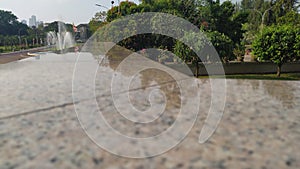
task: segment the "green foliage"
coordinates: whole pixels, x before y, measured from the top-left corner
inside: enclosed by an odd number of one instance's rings
[[[241,3],[245,5],[242,10],[249,13],[247,20],[248,21],[244,24],[242,29],[246,32],[244,34],[244,38],[243,42],[249,45],[250,44],[252,43],[256,35],[256,34],[260,32],[262,28],[262,24],[265,25],[270,25],[274,23],[274,22],[271,17],[271,5],[270,1],[264,0],[243,0]]]
[[[211,46],[211,44],[207,39],[204,33],[200,32],[196,33],[197,32],[185,32],[184,36],[180,39],[182,40],[177,40],[174,47],[174,54],[180,58],[182,60],[186,62],[190,62],[194,64],[196,68],[194,73],[197,78],[199,71],[198,73],[199,63],[201,61],[203,62],[208,60],[206,59],[209,59],[209,54],[211,53],[206,53],[204,48],[208,46],[208,45]],[[200,60],[200,56],[201,58],[202,60]]]
[[[120,3],[120,6],[115,6],[110,9],[109,11],[108,9],[107,16],[106,20],[109,22],[110,22],[122,16],[124,16],[132,14],[136,12],[140,12],[137,9],[137,4],[136,4],[132,2],[126,1],[124,1]],[[119,12],[120,9],[120,14]]]
[[[259,61],[271,61],[277,65],[280,71],[281,66],[285,63],[289,61],[294,61],[299,60],[300,54],[299,56],[300,47],[299,43],[300,29],[299,27],[295,27],[287,25],[283,25],[281,26],[274,26],[266,28],[255,40],[253,43],[253,46],[254,54],[258,57]],[[280,72],[278,72],[278,75],[280,75]]]
[[[0,40],[1,52],[8,52],[13,51],[30,48],[42,46],[45,41],[46,33],[50,31],[54,31],[58,32],[58,22],[54,22],[49,24],[48,26],[44,28],[43,25],[39,25],[38,27],[34,27],[30,28],[26,25],[21,23],[18,21],[16,16],[9,11],[6,11],[0,10]],[[72,32],[74,27],[70,24],[66,24],[66,30]]]
[[[233,54],[233,43],[231,39],[227,36],[226,35],[216,31],[211,31],[213,32],[209,32],[204,36],[203,34],[199,33],[198,34],[192,33],[186,33],[182,40],[191,44],[193,44],[193,47],[190,47],[185,44],[181,41],[176,41],[176,43],[174,47],[174,53],[182,59],[183,61],[190,62],[196,61],[196,62],[200,61],[200,59],[196,54],[195,52],[199,53],[204,54],[202,50],[207,45],[211,45],[215,48],[218,53],[221,60],[226,61],[235,59],[235,57]],[[202,61],[213,61],[215,60],[211,60],[210,56],[206,55]]]
[[[99,28],[100,27],[103,25],[103,22],[98,21],[94,20],[91,20],[88,25],[89,25],[89,27],[92,33],[95,33]]]
[[[213,45],[217,51],[219,55],[220,58],[225,62],[230,60],[234,60],[235,58],[234,54],[233,53],[234,44],[232,40],[229,37],[222,33],[215,31],[211,31],[213,32],[208,32],[208,34],[207,35]]]
[[[240,4],[234,4],[230,1],[226,1],[222,3],[218,0],[141,0],[139,5],[128,1],[120,3],[120,13],[118,13],[118,5],[108,10],[107,21],[110,22],[122,16],[128,15],[141,12],[162,12],[167,13],[181,17],[189,21],[205,32],[218,52],[222,61],[234,60],[237,56],[241,57],[244,52],[242,44],[246,44],[251,45],[256,36],[261,34],[264,26],[277,25],[284,25],[288,23],[299,26],[300,21],[299,13],[294,11],[296,8],[294,0],[288,2],[284,0],[266,1],[268,0],[242,0]],[[169,37],[154,34],[136,35],[126,38],[117,44],[124,46],[129,49],[139,50],[143,48],[152,47],[167,49],[173,51],[185,61],[195,61],[195,52],[186,45]],[[125,29],[123,33],[134,31],[140,29],[137,23],[127,22],[121,26],[126,27],[131,31]],[[152,28],[158,32],[166,26],[154,23]],[[114,28],[110,28],[110,33],[115,32],[108,36],[116,38],[121,34],[118,31],[114,32]],[[167,31],[179,33],[178,37],[182,37],[182,32],[177,30],[176,26]],[[186,33],[184,37],[189,40],[193,40],[193,35]],[[168,20],[168,18],[156,18],[154,19],[159,21]],[[201,42],[193,42],[201,48]],[[299,50],[294,47],[294,53],[299,53]],[[293,46],[299,46],[298,41]],[[299,38],[295,36],[295,41]],[[142,23],[146,21],[138,21]]]
[[[218,2],[213,2],[211,7],[208,6],[197,0],[159,0],[157,1],[143,1],[141,4],[137,5],[131,2],[122,2],[120,5],[121,11],[120,15],[127,15],[138,12],[150,11],[155,12],[163,12],[173,14],[186,19],[200,27],[202,26],[203,21],[207,20],[209,23],[207,30],[209,30],[208,35],[219,54],[221,58],[225,61],[235,58],[233,54],[233,47],[235,43],[240,44],[243,35],[242,24],[246,22],[247,12],[235,12],[235,5],[228,1],[221,4]],[[173,51],[185,61],[196,61],[198,60],[195,54],[191,49],[181,42],[162,35],[150,34],[152,35],[136,35],[123,40],[117,44],[130,49],[132,49],[136,51],[148,47],[156,47]],[[104,28],[110,30],[99,33],[99,37],[117,40],[120,35],[120,33],[125,34],[139,29],[136,23],[132,23],[133,21],[126,21],[122,23],[115,23],[109,28]],[[118,5],[108,11],[107,20],[109,22],[113,21],[118,18]],[[158,25],[154,22],[152,27],[155,32],[159,32],[167,26],[168,28],[170,25]],[[169,23],[173,22],[168,18],[163,18],[159,15],[153,18],[154,21],[161,21],[160,24],[167,19]],[[177,37],[181,37],[182,31],[175,26],[172,29],[163,31],[178,32]],[[190,41],[196,38],[192,34],[186,33],[184,36],[185,40]],[[197,46],[193,50],[201,49],[201,40],[191,43]],[[122,31],[117,31],[120,27],[125,29]],[[205,11],[209,13],[209,17],[206,17]],[[109,34],[104,33],[109,31]],[[139,21],[141,23],[146,21]],[[175,25],[181,23],[174,23]]]
[[[298,12],[291,10],[292,11],[288,11],[285,15],[278,18],[277,20],[278,24],[284,25],[285,24],[289,24],[293,25],[297,26],[296,25],[300,26],[300,14]]]
[[[3,35],[22,35],[26,35],[27,33],[27,29],[28,29],[27,25],[21,23],[16,19],[18,19],[12,12],[8,11],[0,10],[0,34]]]
[[[88,25],[89,25],[89,28],[92,33],[95,33],[99,28],[100,27],[104,25],[105,23],[106,25],[106,19],[107,13],[104,11],[100,11],[102,12],[97,12],[95,15],[90,21]]]
[[[237,45],[241,43],[243,39],[243,36],[246,31],[242,29],[244,24],[247,22],[247,17],[249,16],[249,12],[238,11],[233,15],[231,25],[230,30],[232,31],[228,31],[228,36],[232,39],[233,43],[237,44]]]
[[[19,37],[15,35],[13,36],[9,36],[5,35],[7,36],[0,35],[0,46],[13,46],[18,45],[19,42],[18,38]]]
[[[0,10],[0,42],[1,50],[0,52],[9,52],[18,50],[23,49],[29,47],[29,45],[25,45],[25,44],[30,41],[32,40],[29,40],[34,38],[31,34],[31,29],[26,25],[19,22],[17,17],[9,11]]]
[[[295,43],[293,47],[293,51],[295,54],[296,58],[294,59],[299,60],[300,60],[300,28],[298,27],[295,31],[295,37],[296,35],[295,42]]]
[[[197,58],[197,55],[193,52],[194,51],[182,42],[180,41],[176,41],[174,48],[174,52],[179,58],[185,62],[191,62],[195,59],[193,58]]]
[[[239,60],[239,59],[243,59],[242,58],[245,53],[245,46],[243,45],[236,45],[234,49],[233,48],[233,53],[235,57]]]
[[[244,24],[242,29],[245,31],[244,36],[244,42],[247,44],[251,44],[253,41],[256,35],[262,31],[264,25],[268,26],[275,25],[284,25],[288,24],[295,25],[300,25],[300,15],[298,11],[299,7],[299,3],[297,6],[297,0],[292,0],[288,1],[284,0],[276,0],[272,1],[262,0],[241,0],[241,6],[242,10],[249,12],[248,21]]]
[[[291,15],[289,14],[292,10],[293,11],[297,13],[298,13],[299,5],[299,1],[297,0],[276,0],[274,3],[274,8],[273,6],[272,11],[274,16],[274,20],[276,20],[276,22],[280,22],[281,18],[287,15]]]
[[[254,4],[253,1],[254,0],[242,0],[241,3],[241,9],[245,11],[251,9],[253,9]]]

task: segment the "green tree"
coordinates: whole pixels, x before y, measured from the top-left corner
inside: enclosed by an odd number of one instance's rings
[[[254,0],[242,0],[241,3],[241,8],[244,12],[245,11],[249,10],[254,9]]]
[[[243,11],[248,13],[247,22],[243,23],[242,29],[244,32],[243,39],[243,43],[248,45],[252,43],[255,38],[256,34],[261,32],[263,25],[270,25],[274,23],[271,16],[272,14],[271,8],[272,4],[270,1],[264,0],[242,0],[241,4],[242,8]]]
[[[179,58],[185,62],[189,62],[193,64],[195,67],[195,76],[198,77],[199,73],[199,62],[201,61],[199,57],[196,53],[201,53],[201,49],[202,51],[206,43],[208,42],[206,40],[205,42],[205,37],[204,35],[200,33],[190,32],[186,32],[182,39],[181,40],[177,40],[174,47],[174,54],[179,57]],[[193,47],[189,45],[193,44]],[[190,44],[185,44],[185,43],[189,43]]]
[[[291,11],[298,12],[299,6],[299,1],[297,0],[275,0],[277,1],[273,1],[273,6],[272,10],[274,17],[274,19],[277,21],[275,22],[279,22],[280,18],[286,15]]]
[[[223,33],[222,33],[215,31],[211,31],[213,32],[208,32],[207,35],[213,46],[214,46],[218,53],[220,58],[223,62],[226,62],[230,60],[234,60],[235,59],[235,55],[233,54],[234,44],[232,40],[227,36]]]
[[[26,35],[27,33],[27,29],[28,29],[27,25],[21,23],[16,19],[18,19],[12,12],[8,11],[0,10],[0,34],[3,35]]]
[[[299,41],[299,35],[300,29],[292,26],[286,25],[282,25],[284,26],[275,26],[269,27],[263,30],[262,34],[259,34],[258,36],[253,43],[253,46],[254,54],[258,57],[259,61],[271,61],[277,65],[277,76],[279,77],[281,73],[281,68],[283,64],[290,61],[294,61],[299,60],[299,52],[300,48]]]
[[[233,52],[233,44],[230,38],[223,34],[216,31],[212,31],[214,32],[204,32],[194,33],[186,32],[184,36],[181,40],[177,40],[175,45],[174,48],[174,54],[176,54],[182,60],[186,62],[190,62],[194,64],[196,68],[195,75],[196,76],[198,76],[199,72],[198,71],[199,66],[198,63],[202,61],[203,62],[215,62],[220,60],[215,58],[216,54],[218,53],[221,60],[225,61],[230,58],[233,57],[232,50]],[[202,60],[200,60],[199,56],[200,56]],[[215,48],[216,50],[212,49]],[[187,43],[189,44],[184,44]]]
[[[136,4],[133,2],[128,1],[124,1],[119,4],[121,6],[116,6],[112,7],[109,11],[108,9],[107,16],[106,20],[109,22],[110,22],[122,16],[124,16],[132,14],[139,11],[137,9],[137,4]],[[120,8],[120,12],[119,14],[119,10]]]
[[[282,16],[277,19],[277,23],[281,25],[288,24],[296,25],[300,26],[300,14],[297,12],[292,10],[288,12],[283,16]]]
[[[92,33],[95,33],[98,29],[100,27],[104,25],[105,23],[106,25],[106,19],[107,13],[104,11],[100,11],[102,12],[97,12],[94,17],[90,20],[89,24],[88,24],[90,29]]]
[[[240,11],[240,7],[228,1],[222,3],[218,0],[215,1],[211,0],[142,0],[139,5],[127,1],[120,4],[121,13],[118,13],[119,6],[116,6],[110,9],[107,14],[107,22],[111,22],[122,16],[143,12],[164,12],[184,18],[203,30],[208,32],[208,35],[223,61],[231,60],[235,58],[233,54],[233,49],[235,45],[240,45],[246,29],[242,29],[242,25],[248,21],[247,18],[250,12],[242,9],[247,7],[244,6]],[[176,50],[182,57],[183,60],[189,61],[193,61],[193,52],[183,44],[169,37],[155,34],[148,34],[146,35],[136,35],[123,40],[117,44],[129,49],[138,50],[149,47],[153,47],[171,50],[172,51]],[[132,31],[138,30],[141,26],[137,25],[146,21],[139,21],[139,24],[127,21],[129,22],[121,23],[122,27],[128,27]],[[110,37],[114,39],[119,36],[120,32],[114,32],[115,28],[111,27],[109,32],[112,34],[106,35],[104,30],[99,37]],[[153,30],[163,28],[166,26],[160,25],[153,24]],[[90,27],[97,27],[100,22],[90,22]],[[175,25],[173,29],[167,31],[182,33],[181,31],[176,31],[177,27]],[[168,20],[168,18],[154,18],[157,20]],[[125,29],[122,33],[125,33],[129,31]],[[189,35],[185,35],[185,39],[189,37]],[[184,35],[178,35],[179,38]],[[250,5],[253,4],[252,0]],[[112,25],[116,26],[117,24]]]
[[[222,3],[221,4],[219,0],[215,1],[209,0],[210,1],[205,1],[205,3],[200,6],[200,12],[202,23],[203,29],[210,32],[215,31],[222,33],[229,37],[233,42],[235,44],[240,44],[243,38],[243,34],[246,32],[242,29],[242,25],[247,22],[247,18],[249,14],[249,12],[245,10],[239,10],[240,6],[229,1],[226,1]]]

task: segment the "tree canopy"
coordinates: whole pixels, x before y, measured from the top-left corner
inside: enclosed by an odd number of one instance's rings
[[[289,61],[295,61],[300,59],[300,40],[300,28],[288,25],[284,25],[280,26],[272,26],[267,28],[263,30],[262,34],[259,34],[257,38],[255,40],[253,44],[254,53],[258,58],[261,61],[271,61],[277,65],[278,66],[278,70],[277,75],[280,76],[281,66],[285,63]]]
[[[7,36],[14,35],[19,35],[19,34],[23,35],[27,34],[27,29],[28,29],[27,25],[21,23],[16,19],[18,19],[12,12],[8,11],[0,10],[0,35],[9,35]]]

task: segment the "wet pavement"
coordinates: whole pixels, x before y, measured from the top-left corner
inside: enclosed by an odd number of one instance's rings
[[[51,53],[1,65],[0,66],[1,91],[0,128],[0,168],[78,168],[138,169],[159,168],[216,169],[255,168],[259,169],[278,168],[300,168],[300,112],[300,81],[230,80],[226,80],[226,98],[224,114],[216,131],[206,143],[199,144],[199,135],[209,111],[212,97],[211,92],[212,81],[208,79],[196,80],[166,67],[156,71],[154,63],[152,69],[144,70],[137,74],[126,67],[116,66],[114,60],[102,61],[99,68],[99,60],[95,60],[93,55],[89,53],[69,53],[59,55]],[[182,116],[188,123],[184,123],[179,130],[188,126],[190,121],[195,121],[191,131],[181,143],[173,148],[154,157],[141,159],[124,158],[114,154],[125,152],[132,152],[140,150],[134,148],[135,142],[129,143],[118,140],[108,140],[102,147],[96,144],[98,139],[109,136],[110,132],[96,128],[98,119],[94,119],[100,111],[112,128],[127,136],[142,138],[159,134],[174,124],[177,118]],[[136,68],[148,61],[133,56],[137,65],[130,65]],[[149,106],[152,113],[140,117],[136,112],[147,112]],[[142,153],[154,151],[156,147],[145,147]],[[120,145],[110,152],[106,149],[111,145]],[[137,124],[134,120],[149,122],[152,124]],[[188,115],[198,109],[198,116]],[[186,92],[181,91],[181,86],[187,87]],[[96,134],[100,135],[90,138],[90,134]],[[192,92],[195,88],[201,95]],[[114,84],[110,79],[115,79],[118,83]],[[85,126],[85,130],[81,127],[80,122]],[[169,137],[180,137],[175,134]],[[198,108],[192,106],[199,103]],[[80,60],[75,64],[80,54]],[[169,100],[166,104],[163,99]]]

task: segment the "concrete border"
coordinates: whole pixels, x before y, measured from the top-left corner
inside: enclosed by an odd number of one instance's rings
[[[223,67],[226,75],[239,74],[273,74],[277,72],[277,67],[274,63],[270,62],[232,62],[228,63],[223,63]],[[199,75],[202,76],[207,76],[208,74],[206,68],[211,68],[209,69],[214,71],[209,74],[212,75],[222,75],[222,72],[217,69],[216,70],[217,65],[213,63],[199,63]],[[300,62],[293,62],[289,63],[285,63],[282,67],[282,73],[300,73]],[[172,68],[176,66],[176,70],[180,70],[178,64],[170,63],[166,63],[167,66]],[[191,64],[188,64],[189,68],[190,66],[191,71],[195,73],[195,65]]]
[[[235,74],[267,74],[276,73],[277,71],[277,65],[271,62],[237,62],[235,63],[223,63],[224,70],[226,75]],[[282,67],[282,73],[300,73],[300,62],[294,62],[290,63],[285,63]],[[200,63],[199,65],[199,69],[200,75],[208,75],[205,67],[215,67],[215,64]],[[215,71],[217,72],[213,72],[213,74],[218,75],[222,73],[220,72]],[[218,70],[216,69],[211,69],[214,70]]]
[[[51,47],[46,46],[44,47],[34,48],[25,50],[17,51],[16,52],[4,53],[0,54],[0,64],[3,64],[19,60],[30,57],[32,57],[28,55],[28,53],[32,53],[39,52],[48,51],[46,50],[50,48]]]

